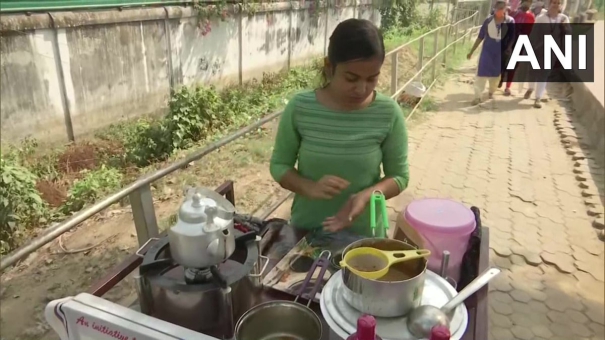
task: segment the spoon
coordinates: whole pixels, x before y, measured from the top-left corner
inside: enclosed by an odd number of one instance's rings
[[[340,263],[341,268],[347,268],[355,274],[366,279],[375,280],[380,278],[386,275],[390,267],[394,264],[406,261],[427,257],[431,255],[431,251],[423,249],[413,250],[386,251],[370,247],[361,247],[350,250],[346,253]]]
[[[501,272],[499,268],[489,268],[481,274],[441,308],[429,305],[420,306],[412,310],[407,319],[407,325],[411,334],[420,339],[424,339],[430,336],[432,328],[436,326],[445,326],[449,328],[450,320],[451,315],[457,306],[483,287],[491,280]]]

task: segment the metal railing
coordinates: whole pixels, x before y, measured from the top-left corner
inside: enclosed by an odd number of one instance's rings
[[[0,2],[0,13],[38,12],[57,11],[88,10],[100,9],[121,8],[153,6],[186,5],[194,4],[193,0],[50,0],[42,1],[20,0],[4,0]]]
[[[240,130],[191,154],[167,167],[139,179],[97,203],[80,211],[68,219],[47,229],[44,233],[1,259],[0,264],[0,271],[15,264],[43,246],[105,209],[128,196],[130,202],[139,245],[143,245],[148,239],[160,235],[153,202],[151,184],[156,181],[176,171],[184,168],[191,163],[200,159],[223,146],[255,130],[280,116],[282,112],[275,112]],[[477,12],[470,16],[455,23],[442,26],[432,30],[417,38],[403,44],[387,53],[393,63],[391,70],[391,97],[395,98],[403,92],[407,85],[419,77],[432,65],[432,86],[437,78],[437,68],[440,61],[446,64],[450,48],[455,51],[458,43],[467,39],[475,28],[479,17]],[[418,71],[403,85],[398,88],[398,54],[406,47],[418,43],[420,47],[418,52],[419,56]],[[434,40],[432,57],[428,61],[424,62],[424,43],[432,34]],[[443,47],[439,49],[439,34],[444,32],[445,38]],[[412,112],[419,106],[418,103]]]

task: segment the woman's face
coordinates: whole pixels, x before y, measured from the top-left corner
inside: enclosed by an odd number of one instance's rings
[[[368,97],[372,95],[376,87],[378,79],[383,62],[380,58],[373,58],[365,60],[356,60],[337,64],[335,68],[326,61],[326,69],[331,71],[330,86],[337,90],[340,95],[342,100],[351,104],[362,104]]]
[[[500,5],[500,4],[496,6],[494,10],[494,17],[498,19],[500,19],[504,18],[505,14],[505,9],[506,5],[504,4]]]
[[[559,12],[562,4],[560,0],[551,0],[550,2],[549,9],[554,12]]]

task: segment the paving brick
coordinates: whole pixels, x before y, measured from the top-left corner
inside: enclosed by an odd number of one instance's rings
[[[536,250],[519,245],[511,245],[511,252],[522,257],[524,262],[533,266],[537,266],[542,263],[542,259],[539,253],[539,248]],[[541,241],[536,241],[539,246],[541,247]]]
[[[493,340],[515,340],[515,337],[508,328],[504,328],[495,326],[497,327],[491,327],[490,332],[493,338]]]
[[[490,320],[492,324],[492,325],[504,328],[509,328],[513,326],[513,322],[511,320],[508,316],[497,313],[496,314],[495,312],[490,314]]]
[[[524,303],[530,302],[532,298],[531,297],[528,293],[522,290],[517,289],[510,292],[510,296],[516,301]]]
[[[564,273],[572,273],[576,271],[573,259],[570,255],[565,253],[559,252],[553,254],[548,252],[543,252],[540,254],[542,259],[545,263],[550,264],[556,266],[558,270]]]
[[[567,323],[568,319],[567,314],[566,316],[564,312],[557,311],[555,310],[551,310],[547,312],[547,316],[549,320],[554,323]]]
[[[574,275],[577,280],[578,294],[588,300],[594,301],[596,303],[605,304],[605,284],[601,281],[594,278],[591,274],[580,271],[577,271]]]
[[[506,257],[512,255],[511,246],[511,240],[491,240],[490,238],[490,248],[494,250],[498,255]]]
[[[490,300],[493,299],[494,301],[503,302],[501,303],[509,304],[513,302],[513,300],[510,294],[506,292],[495,291],[495,292],[490,293]]]
[[[574,310],[568,309],[570,310],[566,310],[564,314],[571,320],[576,323],[585,324],[589,322],[588,318],[582,313]]]
[[[493,261],[494,265],[499,268],[502,269],[509,269],[512,265],[511,261],[510,261],[509,257],[506,257],[500,256],[492,249],[490,249],[490,260]]]
[[[569,326],[574,335],[584,337],[589,337],[591,336],[593,332],[586,326],[578,323],[573,322],[569,324]]]
[[[605,326],[601,325],[602,324],[594,323],[594,322],[589,324],[589,327],[592,331],[594,335],[602,337],[602,338],[605,337]]]
[[[547,295],[545,303],[551,310],[556,311],[563,312],[569,309],[580,311],[584,310],[584,307],[579,296],[569,292],[564,292],[560,290],[552,289],[549,288],[544,291]]]
[[[567,324],[563,323],[554,323],[550,325],[550,329],[553,333],[562,338],[569,340],[576,335]]]
[[[495,290],[503,292],[510,292],[513,288],[511,285],[510,280],[505,276],[501,274],[500,275],[493,279],[490,283],[490,287],[493,287]]]
[[[510,315],[514,312],[513,311],[512,307],[508,304],[498,301],[491,299],[489,299],[489,303],[493,310],[497,313],[504,315]]]
[[[539,324],[531,326],[531,330],[535,336],[544,338],[545,339],[550,339],[553,335],[549,328],[546,325],[542,324]]]
[[[593,303],[588,303],[584,312],[585,315],[593,322],[598,324],[605,325],[605,312],[603,311],[603,307],[604,306]]]
[[[534,335],[530,328],[529,327],[519,326],[512,326],[511,331],[516,338],[523,340],[530,340],[532,339]]]

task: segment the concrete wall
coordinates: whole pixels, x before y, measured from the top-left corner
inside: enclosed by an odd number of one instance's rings
[[[271,3],[255,9],[254,13],[238,13],[237,7],[230,9],[231,15],[224,23],[213,19],[211,32],[203,37],[197,26],[198,19],[190,8],[178,7],[131,9],[104,11],[2,16],[0,22],[1,79],[0,83],[1,109],[1,138],[3,142],[13,142],[30,135],[42,141],[66,141],[73,135],[78,138],[117,121],[148,115],[164,113],[171,88],[196,83],[223,85],[241,83],[269,71],[277,71],[309,61],[313,57],[323,55],[329,35],[340,21],[353,17],[365,18],[379,24],[380,14],[369,2],[341,2],[338,7],[325,8],[313,15],[308,12],[309,3]]]

